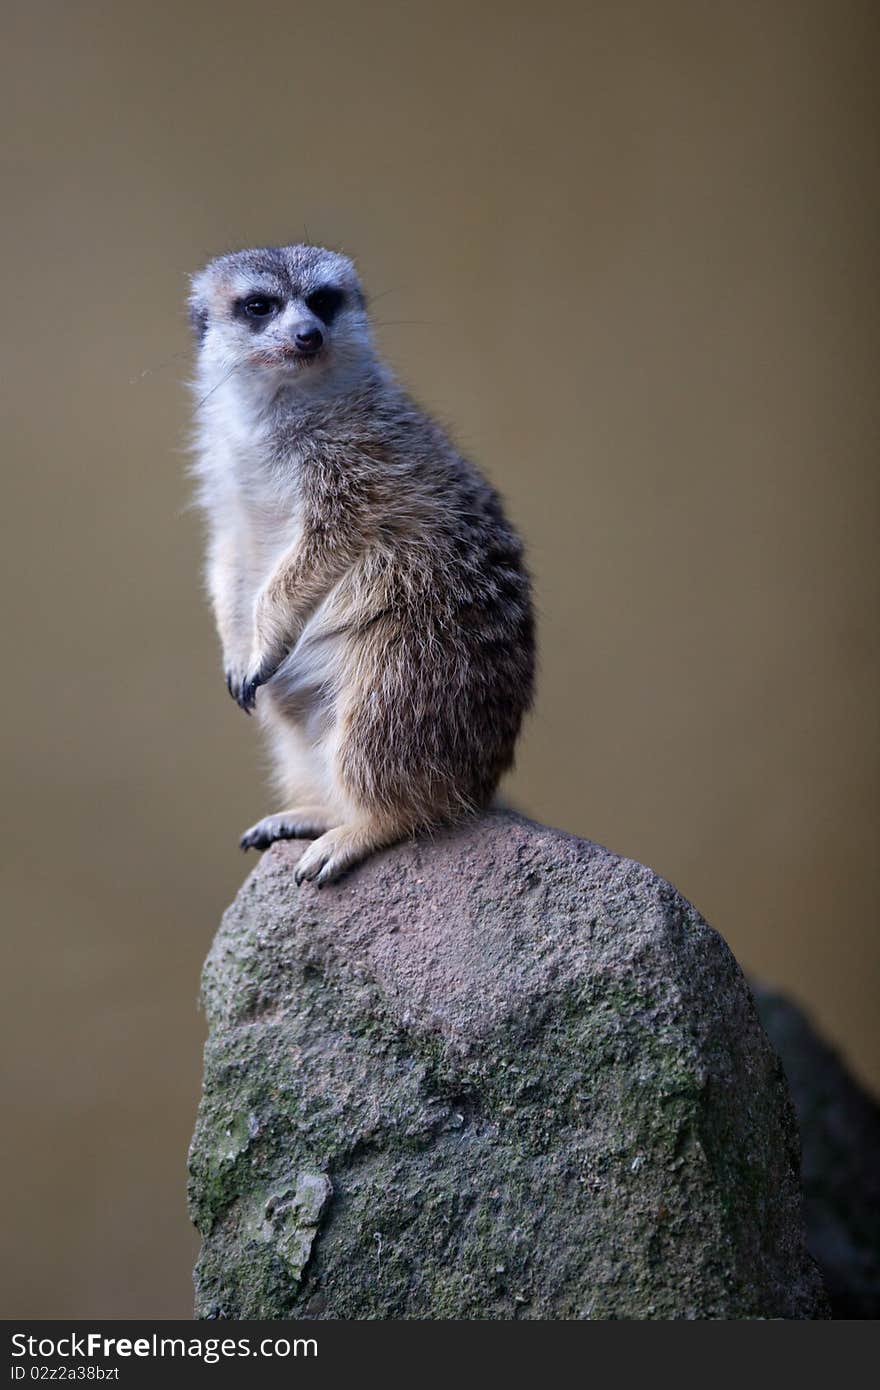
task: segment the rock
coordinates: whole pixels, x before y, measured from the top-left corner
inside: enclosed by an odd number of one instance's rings
[[[802,1150],[802,1175],[808,1248],[821,1269],[835,1318],[880,1319],[880,1107],[852,1078],[834,1051],[816,1034],[800,1009],[770,990],[754,987],[760,1018],[784,1066],[800,1126]]]
[[[812,1318],[826,1315],[820,1279],[803,1243],[796,1129],[781,1068],[758,1022],[749,988],[724,942],[674,889],[646,868],[561,832],[501,812],[374,857],[335,886],[297,888],[292,873],[303,846],[279,843],[266,853],[225,916],[204,969],[203,998],[209,1021],[203,1096],[191,1151],[190,1204],[204,1243],[196,1272],[198,1316],[237,1318]]]

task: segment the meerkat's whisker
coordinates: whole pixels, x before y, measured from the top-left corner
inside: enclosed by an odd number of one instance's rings
[[[196,409],[201,408],[214,393],[219,390],[244,363],[248,359],[248,354],[242,354],[239,360],[233,363],[226,373],[207,391],[207,393],[196,402]]]
[[[129,380],[129,385],[137,384],[146,377],[166,368],[176,362],[183,356],[188,355],[189,349],[181,349],[163,361],[151,367],[146,368]]]
[[[398,286],[385,289],[377,293],[370,293],[368,300],[368,307],[371,308],[374,303],[392,294],[404,292],[407,286]]]

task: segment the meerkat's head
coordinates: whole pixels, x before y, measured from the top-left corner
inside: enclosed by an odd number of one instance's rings
[[[189,303],[190,319],[199,341],[201,366],[220,381],[228,373],[261,384],[273,393],[285,386],[311,385],[356,377],[374,358],[364,293],[352,262],[343,255],[318,247],[296,245],[239,251],[214,260],[193,278]]]

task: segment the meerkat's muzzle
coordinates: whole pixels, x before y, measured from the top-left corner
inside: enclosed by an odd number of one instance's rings
[[[296,355],[312,357],[324,346],[324,337],[321,330],[313,326],[308,328],[297,331],[294,336],[294,347]]]

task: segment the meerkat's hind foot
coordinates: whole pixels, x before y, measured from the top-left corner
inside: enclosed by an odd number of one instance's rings
[[[404,829],[377,822],[362,822],[335,827],[324,834],[306,849],[296,867],[295,878],[298,885],[310,879],[319,885],[331,882],[375,851],[393,843],[404,835]]]
[[[246,851],[252,848],[263,850],[279,839],[314,839],[325,834],[328,826],[328,817],[322,808],[307,806],[288,810],[265,817],[243,833],[239,842],[242,850]]]

